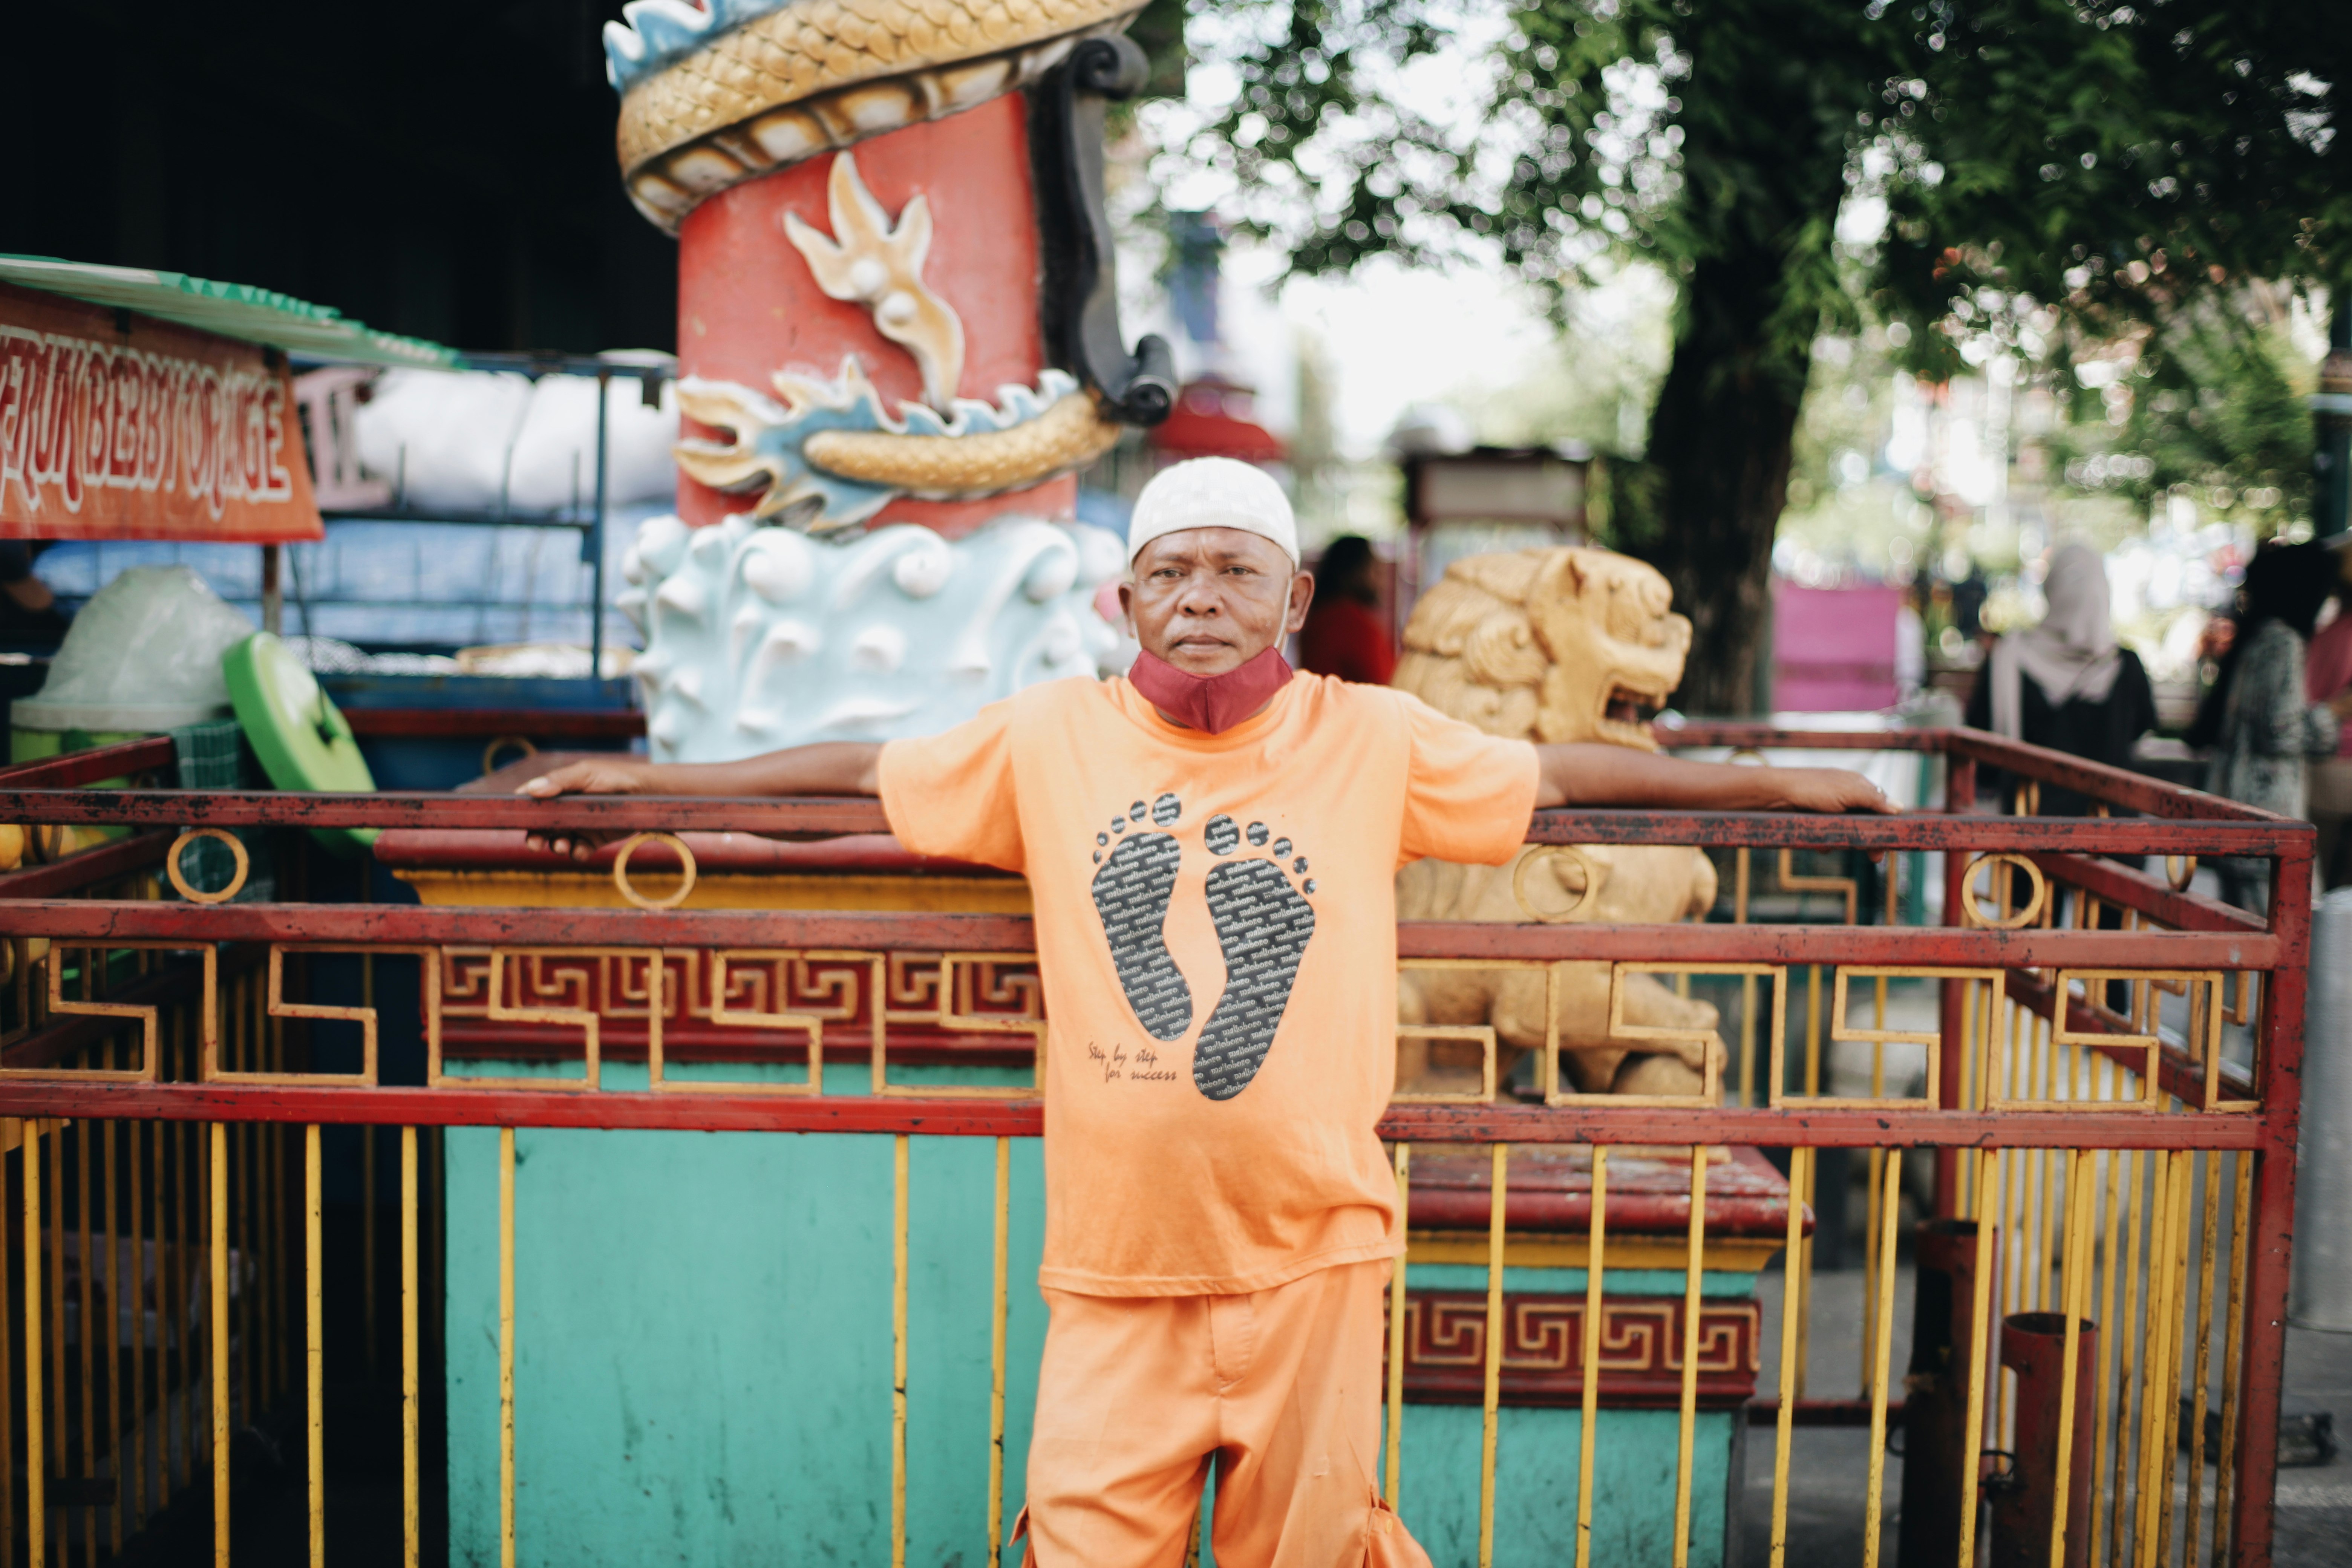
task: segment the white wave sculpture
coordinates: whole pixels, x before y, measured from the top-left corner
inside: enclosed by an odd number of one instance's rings
[[[881,740],[937,732],[971,716],[981,706],[1042,680],[1096,674],[1121,646],[1119,633],[1097,611],[1095,598],[1124,568],[1119,541],[1103,531],[1008,515],[953,542],[920,525],[891,524],[835,543],[739,516],[693,530],[669,515],[647,521],[622,564],[628,585],[614,602],[644,632],[646,650],[635,666],[655,760],[714,763],[824,740]]]

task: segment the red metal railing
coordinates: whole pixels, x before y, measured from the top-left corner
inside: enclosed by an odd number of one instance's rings
[[[1665,737],[1674,746],[1914,752],[1944,760],[1947,809],[1889,818],[1630,811],[1540,812],[1528,835],[1532,845],[1687,845],[1730,850],[1885,851],[1942,855],[1943,926],[1402,923],[1400,957],[1538,964],[1766,965],[1780,985],[1801,965],[2000,975],[2005,992],[1945,976],[1936,1080],[1922,1105],[1563,1103],[1397,1104],[1381,1122],[1381,1137],[1402,1144],[1664,1144],[1936,1151],[1936,1214],[1983,1213],[1994,1151],[2105,1152],[2110,1187],[2108,1280],[2115,1284],[2113,1165],[2118,1152],[2242,1155],[2251,1170],[2241,1271],[2226,1280],[2244,1324],[2231,1390],[2230,1520],[2214,1533],[2215,1555],[2253,1568],[2269,1561],[2294,1184],[2313,834],[2307,825],[1973,731],[1805,734],[1748,725],[1689,725]],[[143,834],[0,878],[0,933],[16,942],[20,977],[43,941],[58,954],[133,947],[253,955],[324,949],[773,949],[1026,954],[1034,945],[1029,921],[1015,916],[707,910],[462,909],[346,903],[196,904],[74,895],[152,869],[177,828],[368,826],[494,830],[711,831],[808,838],[887,831],[872,800],[734,800],[588,797],[538,802],[483,795],[238,794],[80,787],[168,763],[168,742],[142,742],[0,772],[0,823],[131,825]],[[302,1083],[270,1084],[0,1078],[0,1116],[116,1122],[679,1129],[1028,1138],[1043,1129],[1035,1098],[735,1092],[707,1083],[691,1094],[560,1088]],[[1986,1103],[2015,1017],[2085,1085],[2144,1083],[2161,1114],[2108,1097],[2009,1109]],[[2270,862],[2273,908],[2259,918],[2106,857],[2165,856],[2170,867],[2227,855]],[[58,1072],[103,1032],[103,1022],[26,1016],[0,1048],[0,1068]],[[1978,768],[2087,796],[2109,815],[2068,819],[1975,813]],[[2176,974],[2213,977],[2208,1002],[2191,983],[2180,994],[2214,1044],[2163,1039],[2157,993]],[[129,1007],[190,1005],[187,971],[168,969],[105,995]],[[2243,1070],[2221,1059],[2221,1013],[2231,976],[2254,1048]],[[2000,918],[2024,911],[2012,928],[1967,924],[1965,889],[1981,874]],[[2154,1012],[2136,1021],[2105,998],[2108,973],[2120,971]],[[2053,891],[2020,906],[2002,881],[2029,867]],[[2122,911],[2125,929],[2098,929],[2099,909]],[[2157,1472],[2145,1471],[2136,1489],[2147,1508]],[[2063,981],[2092,971],[2079,996]],[[2116,1546],[2124,1537],[2117,1469]],[[2183,1551],[2198,1543],[2193,1504]],[[2076,925],[2058,923],[2063,893]],[[1994,996],[2015,1015],[1992,1020]]]

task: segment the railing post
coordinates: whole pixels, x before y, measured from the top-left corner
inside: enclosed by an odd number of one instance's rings
[[[2272,862],[2271,930],[2281,942],[2278,967],[2264,974],[2260,1017],[2258,1093],[2265,1141],[2255,1160],[2251,1230],[2240,1433],[2239,1489],[2233,1500],[2232,1562],[2240,1568],[2265,1568],[2271,1559],[2279,1420],[2285,1343],[2286,1300],[2290,1279],[2310,926],[2313,836],[2306,826],[2304,836]]]

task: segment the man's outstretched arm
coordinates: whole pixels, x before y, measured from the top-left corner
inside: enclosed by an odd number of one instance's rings
[[[1627,805],[1685,810],[1743,811],[1797,810],[1833,813],[1859,810],[1895,814],[1900,809],[1859,773],[1832,768],[1779,768],[1698,763],[1603,742],[1538,745],[1540,771],[1537,807]]]
[[[878,795],[879,743],[839,742],[788,748],[737,762],[719,763],[656,763],[624,755],[572,763],[523,784],[516,793],[542,800],[571,793],[730,796]],[[619,836],[601,833],[579,835],[529,835],[530,845],[583,860],[599,845]]]

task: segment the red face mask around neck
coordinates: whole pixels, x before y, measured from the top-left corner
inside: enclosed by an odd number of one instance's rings
[[[1189,674],[1148,651],[1140,653],[1127,675],[1131,684],[1155,707],[1188,727],[1211,734],[1223,733],[1255,713],[1291,679],[1293,672],[1277,647],[1269,647],[1230,671],[1209,677]]]

